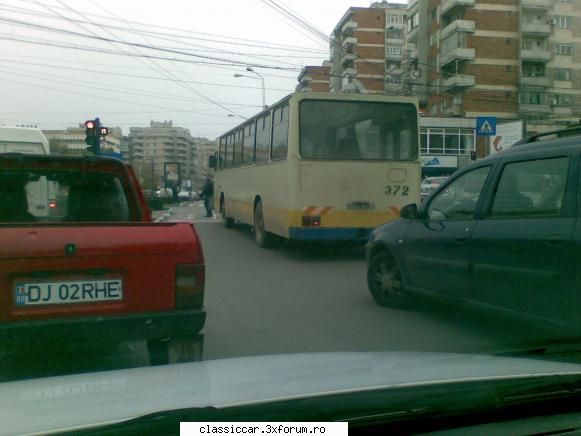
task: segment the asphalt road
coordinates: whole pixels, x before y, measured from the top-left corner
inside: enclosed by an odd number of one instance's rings
[[[339,351],[427,351],[473,353],[490,353],[511,351],[516,348],[527,348],[549,340],[553,334],[540,326],[453,306],[418,301],[412,310],[393,310],[380,307],[374,303],[366,287],[365,276],[366,270],[363,250],[344,246],[306,246],[294,244],[283,244],[273,249],[261,249],[255,243],[253,234],[248,227],[240,225],[230,229],[224,228],[220,217],[204,218],[205,211],[201,203],[184,203],[169,210],[155,212],[153,217],[159,220],[187,220],[194,222],[203,244],[206,262],[206,300],[207,320],[204,332],[204,360],[243,356],[282,353]],[[32,357],[27,354],[12,361],[0,359],[0,381],[45,376],[150,365],[144,342],[120,343],[113,349],[92,351],[80,350],[72,355],[62,355],[53,350],[43,356]]]
[[[542,327],[458,307],[420,301],[412,310],[392,310],[376,306],[367,289],[365,279],[365,262],[363,250],[348,247],[283,245],[273,249],[261,249],[254,242],[254,235],[248,227],[239,225],[231,229],[224,228],[219,217],[210,219],[202,218],[204,210],[199,202],[191,207],[175,208],[170,219],[189,218],[193,220],[202,240],[207,264],[206,287],[207,322],[205,328],[204,359],[210,359],[278,353],[334,351],[424,351],[486,353],[500,352],[531,345],[552,335]]]

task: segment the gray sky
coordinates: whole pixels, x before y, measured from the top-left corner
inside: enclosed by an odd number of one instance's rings
[[[142,1],[98,0],[0,0],[0,124],[35,124],[44,129],[61,129],[97,116],[109,127],[121,126],[126,135],[130,126],[147,126],[150,120],[174,120],[175,125],[189,128],[193,135],[214,138],[236,124],[258,111],[261,103],[260,80],[245,71],[246,66],[214,65],[235,62],[274,67],[270,68],[252,67],[265,76],[267,105],[293,91],[299,70],[304,65],[319,65],[328,55],[328,43],[289,21],[269,7],[266,0],[233,0],[211,1],[188,0]],[[278,0],[272,2],[300,16],[328,36],[336,23],[350,6],[369,6],[370,0]],[[101,38],[162,48],[167,51],[155,50],[105,41]],[[155,59],[139,57],[143,55],[182,60]],[[83,50],[51,46],[55,44],[78,47]],[[234,78],[235,73],[246,74],[251,77]],[[176,79],[190,82],[184,85],[176,83]],[[35,44],[13,40],[33,40]],[[72,33],[81,33],[92,37],[88,38]],[[51,28],[30,27],[26,24]]]

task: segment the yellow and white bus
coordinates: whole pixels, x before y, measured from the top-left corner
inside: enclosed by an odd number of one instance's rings
[[[220,137],[219,150],[210,163],[214,168],[214,194],[215,208],[220,211],[228,228],[236,220],[254,227],[256,242],[261,246],[267,246],[275,234],[288,239],[318,241],[365,241],[372,229],[399,216],[399,209],[406,204],[420,201],[420,180],[418,103],[416,99],[407,97],[297,92],[286,97]]]

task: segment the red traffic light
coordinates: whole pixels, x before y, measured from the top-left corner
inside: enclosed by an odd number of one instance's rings
[[[85,125],[87,129],[94,129],[96,127],[95,124],[94,120],[89,120],[85,122]]]
[[[108,135],[109,131],[109,129],[105,127],[101,127],[100,130],[100,134],[101,136],[105,136]]]

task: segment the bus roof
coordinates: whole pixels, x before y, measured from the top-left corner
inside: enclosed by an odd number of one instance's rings
[[[351,94],[337,93],[296,91],[287,95],[268,107],[262,110],[258,113],[250,117],[243,122],[225,132],[219,138],[225,137],[257,119],[267,112],[283,104],[287,101],[294,97],[300,100],[307,99],[321,100],[354,101],[372,101],[376,102],[387,101],[395,103],[408,103],[415,104],[417,108],[419,104],[417,97],[385,95],[381,94]]]
[[[39,128],[17,127],[0,126],[0,142],[19,143],[24,143],[31,144],[29,143],[41,144],[47,155],[49,151],[49,142],[43,132]]]

